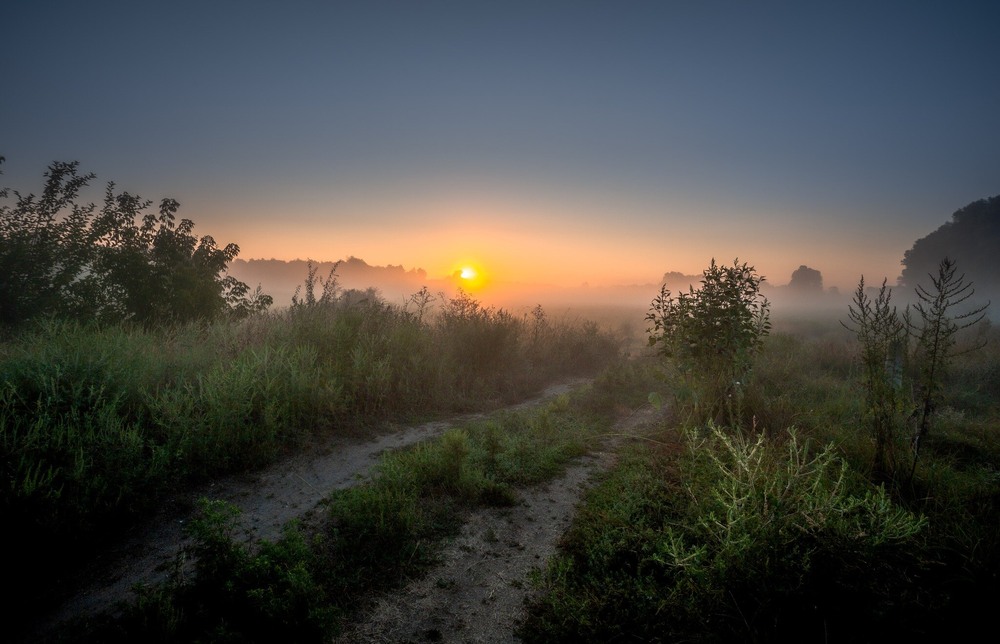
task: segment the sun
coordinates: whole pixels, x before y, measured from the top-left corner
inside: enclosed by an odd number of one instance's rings
[[[486,276],[483,271],[477,264],[469,263],[456,264],[453,275],[455,285],[467,291],[476,290],[483,288],[486,282]]]

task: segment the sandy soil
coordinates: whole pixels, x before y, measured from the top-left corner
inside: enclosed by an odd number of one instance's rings
[[[313,448],[260,472],[227,478],[192,493],[188,503],[177,503],[174,507],[192,507],[194,500],[204,497],[228,501],[240,508],[244,522],[250,530],[249,539],[276,539],[285,523],[308,513],[333,490],[353,486],[364,479],[383,451],[404,447],[438,436],[451,427],[480,418],[486,414],[471,414],[450,419],[413,426],[389,428],[374,439],[362,442],[342,440]],[[65,601],[29,629],[28,642],[41,639],[56,626],[73,618],[95,614],[132,598],[137,583],[156,583],[166,579],[173,563],[189,542],[184,533],[184,524],[190,517],[168,509],[118,543],[112,544],[72,579],[63,580]],[[540,396],[508,408],[514,409],[532,406],[569,391],[584,381],[576,380],[549,387]]]
[[[530,576],[533,570],[542,569],[554,553],[560,537],[569,526],[576,506],[584,490],[591,484],[595,474],[611,466],[616,445],[639,429],[656,421],[660,414],[651,408],[646,408],[621,420],[615,427],[615,436],[605,441],[604,449],[578,461],[558,480],[523,491],[521,503],[514,508],[486,509],[472,513],[459,535],[443,551],[440,563],[423,577],[412,582],[401,591],[374,600],[369,608],[335,640],[336,644],[373,643],[461,642],[488,643],[519,642],[514,632],[524,616],[525,602],[532,594]]]

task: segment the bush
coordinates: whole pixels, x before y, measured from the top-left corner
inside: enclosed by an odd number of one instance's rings
[[[783,445],[758,436],[750,440],[712,427],[706,436],[691,432],[680,446],[668,442],[657,452],[636,449],[591,493],[565,539],[562,554],[551,563],[544,578],[545,594],[535,607],[523,634],[530,641],[604,641],[623,638],[650,641],[813,641],[827,633],[838,640],[867,639],[907,596],[908,579],[925,567],[916,548],[925,520],[895,505],[882,490],[853,479],[830,447],[815,453],[792,432]]]
[[[884,280],[874,299],[866,292],[863,276],[855,292],[853,303],[849,308],[850,325],[843,325],[856,334],[859,344],[862,374],[861,379],[864,402],[862,419],[874,442],[875,450],[872,468],[875,479],[881,482],[890,482],[894,480],[897,464],[897,445],[903,425],[902,413],[903,397],[902,379],[904,358],[906,354],[905,327],[891,303],[891,291]]]
[[[228,312],[240,318],[267,310],[273,299],[257,290],[251,294],[248,286],[225,273],[228,264],[240,252],[236,243],[219,248],[212,236],[195,237],[193,222],[186,218],[175,224],[179,203],[169,198],[161,200],[158,214],[147,212],[152,202],[126,192],[115,193],[113,183],[108,183],[102,208],[79,201],[80,193],[97,175],[78,173],[79,162],[50,164],[41,196],[13,191],[16,200],[12,205],[0,204],[0,325],[15,326],[38,317],[55,316],[78,320],[129,321],[148,326],[219,317]],[[0,199],[7,199],[12,191],[1,189]]]
[[[734,425],[740,425],[742,393],[751,374],[753,362],[770,328],[768,300],[759,293],[764,278],[757,275],[753,267],[734,259],[733,266],[718,266],[713,259],[709,268],[704,271],[700,289],[674,295],[664,285],[653,301],[647,319],[654,325],[649,330],[649,345],[657,348],[659,354],[667,359],[680,402],[691,405],[697,419],[725,420]]]
[[[187,528],[194,541],[196,584],[186,583],[183,572],[177,568],[167,585],[140,588],[138,601],[128,606],[118,621],[107,621],[85,634],[88,641],[113,642],[151,641],[166,642],[229,642],[320,641],[331,632],[338,614],[333,605],[318,557],[323,548],[322,542],[310,542],[294,523],[286,527],[282,538],[276,542],[263,542],[258,551],[252,551],[239,536],[239,511],[231,505],[202,499],[199,515]]]

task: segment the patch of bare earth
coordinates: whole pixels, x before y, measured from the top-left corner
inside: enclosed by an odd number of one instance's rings
[[[595,475],[613,465],[615,449],[622,439],[655,422],[660,412],[646,408],[619,421],[603,449],[577,461],[559,479],[522,491],[522,501],[513,508],[488,508],[471,513],[460,534],[444,547],[439,563],[424,576],[392,595],[379,598],[335,639],[336,644],[424,642],[461,642],[484,643],[519,642],[514,632],[524,617],[525,603],[532,593],[530,577],[534,570],[542,569],[555,552],[560,537],[569,526],[582,493],[591,485]]]
[[[342,439],[312,448],[260,472],[230,477],[193,492],[186,503],[177,503],[177,507],[192,508],[193,501],[203,497],[230,502],[240,508],[243,521],[249,529],[248,539],[276,539],[287,522],[305,516],[334,490],[353,486],[364,480],[382,452],[408,446],[438,436],[450,427],[485,417],[485,414],[470,414],[447,420],[402,427],[389,427],[373,439],[364,441]],[[137,584],[155,584],[166,580],[175,561],[190,543],[183,528],[190,515],[172,510],[163,513],[119,542],[109,546],[72,578],[60,582],[66,589],[61,604],[28,629],[27,641],[37,641],[68,620],[112,610],[118,603],[133,600]],[[565,393],[585,382],[574,380],[549,387],[539,396],[505,409],[526,408]]]

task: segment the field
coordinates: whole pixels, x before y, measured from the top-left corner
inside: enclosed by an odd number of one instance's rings
[[[307,522],[290,522],[281,538],[246,543],[239,514],[228,504],[207,497],[194,508],[188,564],[105,615],[86,615],[49,636],[58,641],[322,641],[355,624],[371,601],[433,571],[443,546],[481,509],[514,507],[539,485],[561,477],[570,463],[597,449],[618,453],[591,485],[552,558],[516,584],[532,599],[517,635],[528,641],[868,641],[905,638],[915,642],[969,632],[987,620],[1000,566],[1000,474],[1000,333],[987,327],[963,341],[988,343],[951,361],[917,459],[911,446],[919,364],[911,362],[893,399],[888,461],[878,461],[859,339],[834,319],[776,314],[737,390],[677,369],[682,357],[641,350],[621,335],[635,322],[552,321],[542,311],[518,317],[462,296],[428,316],[373,300],[302,308],[243,320],[151,330],[54,322],[35,324],[1,346],[4,514],[9,544],[31,567],[8,582],[22,591],[9,606],[15,639],[43,609],[65,598],[55,591],[68,574],[179,494],[231,472],[254,471],[331,437],[363,442],[382,426],[508,407],[557,380],[588,375],[593,382],[537,407],[457,423],[439,437],[384,455],[368,480],[331,494]],[[655,406],[657,420],[625,438],[616,435],[616,421]]]
[[[997,394],[1000,390],[1000,334],[991,329],[988,347],[958,359],[948,379],[936,417],[914,467],[908,407],[902,406],[893,440],[896,474],[891,482],[874,482],[875,444],[866,423],[856,340],[834,321],[787,320],[765,342],[741,410],[747,422],[739,428],[693,423],[683,414],[622,451],[619,463],[590,491],[562,542],[561,551],[540,577],[541,592],[520,635],[527,641],[938,641],[947,637],[970,637],[988,622],[1000,567],[1000,491]]]

